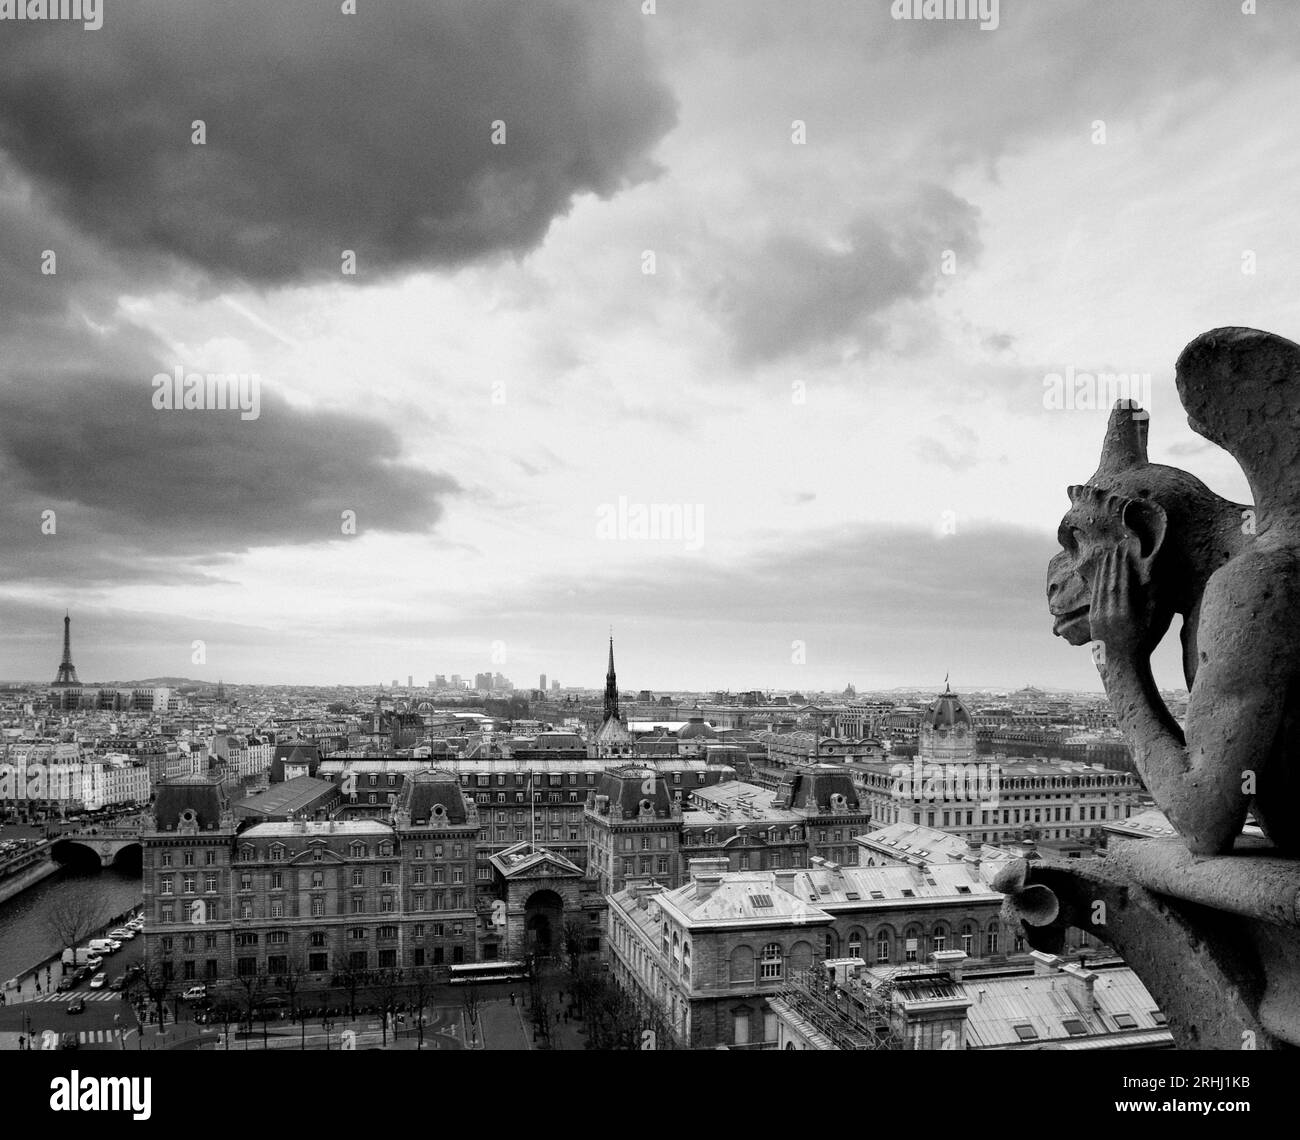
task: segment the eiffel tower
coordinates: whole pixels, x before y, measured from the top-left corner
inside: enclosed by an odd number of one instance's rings
[[[61,687],[80,686],[71,657],[70,646],[70,617],[65,611],[63,655],[54,686]]]

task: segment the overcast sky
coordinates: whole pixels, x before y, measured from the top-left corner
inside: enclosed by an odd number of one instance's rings
[[[892,20],[885,0],[687,0],[525,3],[360,1],[355,17],[322,0],[117,0],[98,32],[62,24],[0,24],[0,524],[1,677],[54,679],[66,606],[83,681],[174,674],[239,682],[368,683],[497,669],[519,683],[600,684],[611,624],[625,688],[881,688],[904,685],[1099,687],[1088,653],[1052,637],[1043,584],[1068,486],[1094,471],[1107,412],[1044,408],[1044,376],[1064,371],[1150,373],[1151,458],[1186,467],[1229,498],[1249,497],[1234,461],[1188,429],[1171,378],[1181,346],[1208,327],[1240,323],[1298,338],[1300,151],[1295,135],[1300,6],[1273,2],[1246,16],[1234,0],[1001,0],[999,26]],[[155,410],[151,379],[176,370],[258,374],[261,413]],[[676,506],[690,527],[674,538],[639,539],[615,523],[621,498],[631,519],[639,506]],[[1182,683],[1167,653],[1158,680]]]

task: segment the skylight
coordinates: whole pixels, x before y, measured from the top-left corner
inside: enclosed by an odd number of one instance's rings
[[[1068,1034],[1072,1036],[1077,1036],[1086,1035],[1087,1030],[1082,1020],[1075,1018],[1063,1019],[1062,1024]]]
[[[772,908],[774,904],[771,896],[766,894],[749,895],[749,900],[751,905],[756,908]]]
[[[1113,1015],[1115,1023],[1119,1028],[1126,1029],[1136,1028],[1137,1024],[1135,1017],[1129,1013],[1119,1013]]]
[[[1039,1036],[1037,1031],[1032,1025],[1026,1024],[1012,1026],[1019,1039],[1023,1041],[1036,1040]]]

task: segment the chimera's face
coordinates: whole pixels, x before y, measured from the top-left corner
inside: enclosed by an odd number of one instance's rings
[[[1047,589],[1049,611],[1054,618],[1053,633],[1074,645],[1084,645],[1092,640],[1089,619],[1089,612],[1095,578],[1103,556],[1117,549],[1131,533],[1118,517],[1083,499],[1073,504],[1063,517],[1058,530],[1058,539],[1062,548],[1049,562]]]

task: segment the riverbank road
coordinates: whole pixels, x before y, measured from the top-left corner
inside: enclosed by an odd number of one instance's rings
[[[57,992],[58,983],[65,974],[72,976],[72,970],[64,970],[60,955],[43,962],[39,967],[23,974],[15,986],[4,989],[3,995],[6,1005],[51,999],[51,989],[55,992],[55,1000],[63,1000],[69,996],[85,996],[88,1002],[101,991],[89,989],[89,975],[69,991]],[[132,966],[143,964],[145,938],[138,936],[125,942],[121,949],[106,956],[96,970],[106,973],[106,981],[111,981]]]
[[[83,1013],[71,1013],[69,999],[75,995],[59,994],[54,1001],[34,1001],[0,1008],[0,1049],[18,1049],[20,1036],[26,1043],[35,1040],[37,1049],[46,1032],[76,1035],[79,1047],[98,1048],[122,1047],[117,1044],[119,1032],[129,1048],[139,1048],[134,1037],[140,1030],[134,1010],[116,994],[102,995],[97,992],[85,995],[87,999]]]

